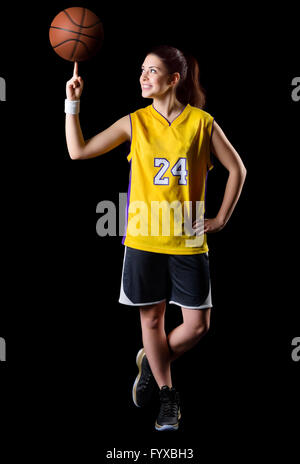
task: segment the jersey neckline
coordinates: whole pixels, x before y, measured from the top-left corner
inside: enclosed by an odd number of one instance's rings
[[[171,122],[166,118],[157,110],[155,108],[152,103],[152,105],[150,105],[150,107],[152,114],[156,117],[165,125],[170,127],[172,126],[173,127],[180,123],[183,118],[184,117],[187,110],[188,108],[189,110],[190,106],[191,105],[187,104],[175,119]]]

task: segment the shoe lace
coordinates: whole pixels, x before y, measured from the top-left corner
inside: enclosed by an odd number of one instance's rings
[[[169,417],[175,416],[177,413],[177,403],[173,401],[167,400],[161,402],[161,409],[160,413],[162,416]]]
[[[150,372],[148,375],[147,373],[147,377],[146,375],[143,383],[143,389],[147,389],[146,388],[148,385],[152,377],[152,375]]]

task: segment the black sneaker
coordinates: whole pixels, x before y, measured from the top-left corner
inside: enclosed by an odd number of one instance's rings
[[[153,393],[158,386],[154,378],[148,361],[143,347],[139,351],[136,357],[136,363],[138,367],[139,371],[134,383],[132,391],[132,396],[134,404],[138,407],[142,407],[146,405],[151,399]]]
[[[155,429],[159,431],[170,430],[177,430],[179,426],[179,421],[181,417],[179,401],[179,395],[173,387],[163,386],[159,392],[160,400],[160,409],[155,425]]]

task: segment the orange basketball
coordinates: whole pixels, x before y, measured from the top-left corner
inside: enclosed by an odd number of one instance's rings
[[[78,7],[71,7],[60,12],[52,21],[49,31],[49,37],[51,45],[56,53],[63,58],[69,61],[84,61],[89,59],[96,54],[102,45],[103,39],[103,27],[101,21],[93,12],[86,8]]]

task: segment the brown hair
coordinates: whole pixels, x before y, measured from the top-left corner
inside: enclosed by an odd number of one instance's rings
[[[177,72],[180,74],[180,80],[176,90],[176,98],[183,104],[188,104],[202,109],[205,104],[205,93],[199,81],[199,66],[197,61],[192,55],[186,55],[178,49],[167,45],[162,45],[152,48],[147,54],[154,54],[160,58],[164,63],[167,69],[170,74]]]

